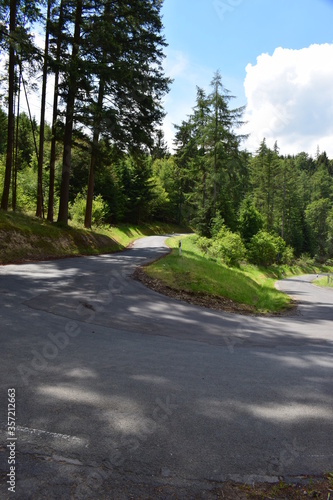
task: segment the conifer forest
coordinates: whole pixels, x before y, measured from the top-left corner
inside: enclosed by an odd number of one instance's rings
[[[199,234],[202,245],[222,234],[232,245],[232,238],[255,261],[261,261],[256,251],[263,242],[275,244],[278,257],[287,261],[305,255],[323,262],[333,258],[333,160],[318,148],[315,158],[304,152],[286,156],[280,154],[278,141],[271,149],[263,136],[254,154],[247,151],[240,131],[245,109],[233,107],[233,95],[223,84],[223,68],[212,75],[209,91],[197,87],[191,114],[175,125],[175,138],[172,146],[166,144],[162,126],[164,116],[163,101],[172,83],[163,66],[167,41],[163,35],[162,0],[135,0],[116,2],[112,0],[49,0],[45,1],[1,0],[0,5],[0,46],[2,61],[0,89],[0,193],[2,211],[22,211],[64,226],[74,221],[87,227],[127,222],[138,223],[154,220],[186,225]],[[22,109],[35,93],[40,97],[40,116]],[[46,114],[46,94],[52,88],[52,113]]]

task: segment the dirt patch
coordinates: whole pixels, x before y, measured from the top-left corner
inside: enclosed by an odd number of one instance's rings
[[[308,499],[312,498],[326,500],[333,500],[333,489],[328,478],[314,478],[305,477],[291,483],[287,483],[281,480],[279,483],[271,484],[264,483],[251,486],[235,484],[226,484],[220,489],[214,490],[217,499],[223,498],[232,500],[239,499],[249,499],[253,500],[258,499],[266,500],[271,499],[281,500],[288,499],[295,500]]]
[[[148,484],[138,481],[133,482],[127,477],[125,486],[124,481],[112,481],[112,484],[105,482],[103,491],[100,491],[100,498],[124,498],[136,500],[158,499],[165,500],[169,499],[182,500],[256,500],[254,499],[268,500],[272,499],[279,500],[283,500],[288,499],[293,500],[310,499],[333,500],[333,493],[331,490],[329,481],[324,478],[297,478],[297,480],[292,479],[288,484],[283,481],[271,484],[265,483],[250,485],[236,483],[228,481],[222,484],[218,483],[211,483],[207,488],[207,484],[201,486],[188,484],[185,486],[180,485],[176,486],[172,484],[158,485]]]
[[[224,297],[201,293],[196,293],[172,288],[159,280],[148,276],[145,271],[145,266],[141,266],[136,269],[133,275],[134,279],[142,283],[149,288],[157,292],[172,298],[186,302],[195,305],[208,308],[210,309],[245,315],[262,316],[280,316],[293,315],[296,313],[297,305],[296,301],[292,301],[291,307],[278,313],[262,314],[257,312],[255,308],[245,304],[240,304]]]

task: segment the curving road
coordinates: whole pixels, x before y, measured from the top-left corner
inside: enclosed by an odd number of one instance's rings
[[[165,492],[176,491],[181,499],[197,494],[205,496],[218,483],[229,479],[237,481],[275,480],[308,475],[315,476],[333,468],[333,291],[311,285],[312,275],[280,281],[277,286],[300,302],[297,313],[292,316],[271,318],[239,316],[191,306],[157,294],[130,278],[134,267],[167,253],[163,237],[151,237],[137,241],[132,248],[122,253],[95,257],[86,257],[0,267],[1,410],[0,431],[0,498],[10,498],[6,483],[9,450],[6,446],[7,388],[16,389],[16,498],[62,498],[67,499],[148,497],[167,498]]]

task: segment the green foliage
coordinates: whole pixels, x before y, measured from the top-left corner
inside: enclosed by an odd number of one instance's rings
[[[212,204],[207,202],[205,205],[205,207],[199,206],[195,208],[194,213],[191,220],[191,223],[198,234],[207,237],[211,237],[211,227],[210,227],[213,215],[213,208]]]
[[[250,179],[253,189],[253,196],[256,208],[259,210],[263,217],[266,231],[272,231],[276,223],[277,207],[276,192],[281,184],[281,163],[278,156],[277,145],[274,151],[267,147],[265,139],[264,138],[250,164]]]
[[[17,207],[21,210],[27,212],[34,212],[36,207],[36,198],[37,192],[36,188],[37,180],[37,161],[34,156],[34,161],[32,166],[26,166],[18,171],[17,178]]]
[[[256,209],[252,201],[248,198],[246,198],[241,205],[239,213],[238,222],[238,226],[241,236],[245,243],[249,243],[252,237],[258,233],[263,227],[263,218],[260,213]]]
[[[206,238],[208,237],[200,236],[202,237],[197,238],[196,243],[199,248],[205,253],[208,253],[212,246],[213,242],[214,241],[210,238]]]
[[[326,223],[327,221],[327,254],[331,259],[333,256],[333,206],[328,213]]]
[[[149,212],[150,204],[154,198],[153,191],[153,183],[151,179],[151,166],[147,158],[141,155],[136,156],[128,156],[122,160],[120,170],[122,190],[125,197],[125,216],[126,220],[136,223],[147,221],[149,217]]]
[[[156,202],[152,202],[155,208],[155,217],[159,220],[163,220],[173,222],[178,222],[182,220],[181,207],[182,200],[180,171],[173,157],[168,156],[164,158],[159,158],[154,161],[152,165],[152,179],[154,186],[153,190],[154,198],[157,196]]]
[[[152,184],[152,198],[149,204],[149,214],[151,218],[155,218],[159,220],[167,220],[169,211],[170,201],[168,194],[162,184],[161,179],[157,177],[153,177],[149,180]]]
[[[241,238],[240,235],[232,232],[223,224],[223,219],[219,216],[215,217],[214,230],[215,238],[199,237],[197,240],[197,246],[205,253],[215,258],[220,259],[228,265],[236,266],[246,257],[246,250]],[[216,232],[218,227],[220,228],[218,232]]]
[[[212,238],[216,238],[221,230],[223,230],[225,226],[225,222],[222,216],[221,215],[220,211],[217,211],[215,217],[212,218],[211,223],[211,228],[210,230]]]
[[[74,203],[69,205],[69,212],[71,220],[78,224],[83,225],[85,216],[86,202],[86,195],[80,192],[76,197]],[[105,222],[108,215],[108,207],[106,203],[102,198],[101,195],[97,195],[93,200],[92,217],[92,224],[96,226],[100,226]]]
[[[36,121],[37,120],[33,119],[31,124],[29,117],[24,113],[19,114],[18,135],[17,141],[18,151],[18,157],[17,168],[21,169],[25,167],[30,166],[33,158],[36,154],[32,130],[34,130],[36,140],[38,140],[37,125]]]
[[[246,168],[244,168],[247,158],[246,154],[241,154],[239,148],[241,137],[234,132],[241,123],[243,108],[231,109],[229,103],[231,97],[228,91],[223,87],[221,74],[217,71],[211,83],[211,92],[208,96],[203,89],[197,87],[197,96],[192,115],[177,128],[176,143],[176,156],[178,164],[182,167],[182,187],[186,201],[191,208],[191,223],[202,236],[210,236],[210,229],[212,218],[219,212],[230,228],[236,229],[236,213],[243,194],[246,181]]]
[[[292,247],[288,246],[287,245],[282,254],[282,263],[288,265],[292,265],[295,259],[294,256],[294,251]]]
[[[221,257],[224,262],[228,265],[234,266],[239,264],[245,258],[246,254],[246,250],[244,245],[239,234],[233,233],[228,230],[222,229],[218,234],[216,239],[215,239],[212,247],[212,251],[217,256]]]
[[[99,165],[95,177],[95,196],[100,195],[109,206],[108,213],[109,211],[108,220],[115,224],[122,222],[124,220],[126,208],[126,198],[122,188],[119,172],[117,172],[116,166],[109,164],[109,160],[105,160],[104,165]]]
[[[307,267],[312,266],[315,264],[315,259],[308,254],[307,253],[303,253],[300,257],[298,257],[296,261],[296,265],[303,267]]]
[[[325,199],[321,198],[321,199],[311,202],[305,210],[305,218],[310,230],[310,234],[313,251],[317,254],[320,259],[327,255],[328,247],[328,241],[330,232],[332,204],[330,200],[326,198]]]
[[[266,267],[274,263],[283,257],[284,252],[286,251],[286,247],[285,243],[282,238],[274,235],[262,230],[252,237],[249,246],[248,254],[249,258],[252,263]],[[291,257],[290,256],[289,250],[285,258]]]

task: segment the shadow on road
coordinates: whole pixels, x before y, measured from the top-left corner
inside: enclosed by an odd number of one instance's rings
[[[210,488],[215,481],[259,479],[263,480],[301,474],[317,475],[333,468],[332,308],[328,303],[302,304],[298,316],[287,318],[244,317],[195,307],[156,294],[130,278],[135,267],[157,253],[161,255],[167,250],[162,246],[156,250],[136,249],[117,255],[62,260],[21,266],[8,266],[0,275],[2,364],[0,369],[2,394],[7,394],[8,387],[15,387],[17,394],[18,480],[16,498],[127,498],[127,491],[138,491],[144,483],[154,497],[158,488],[170,486],[184,492],[184,498]],[[4,445],[0,449],[0,484],[6,489],[7,449]],[[5,422],[2,417],[1,437],[6,441]]]

